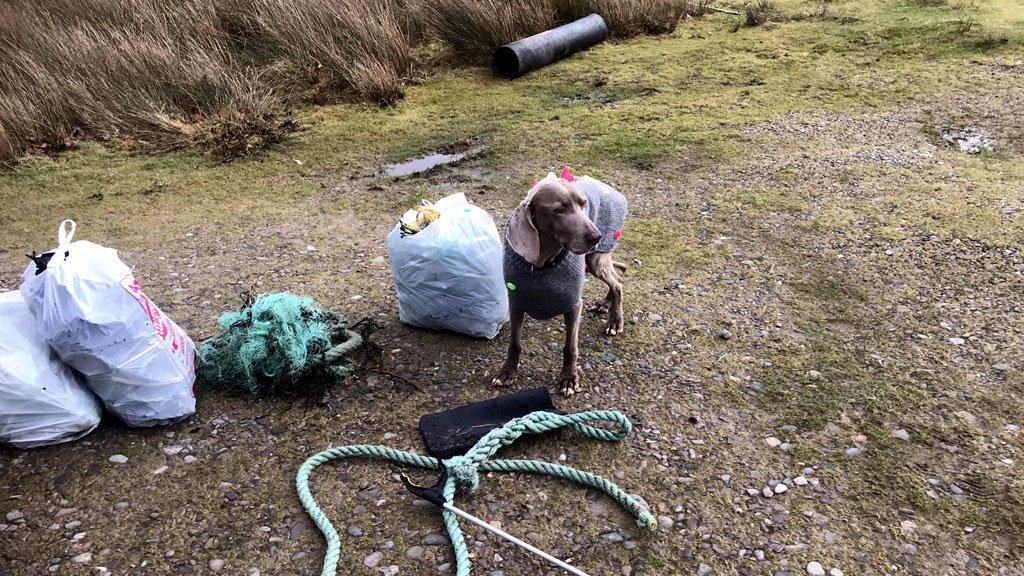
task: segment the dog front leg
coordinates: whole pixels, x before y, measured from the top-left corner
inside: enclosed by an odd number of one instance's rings
[[[602,252],[596,252],[587,255],[588,269],[592,275],[604,282],[608,287],[608,292],[604,302],[603,310],[607,312],[607,320],[605,330],[606,335],[614,336],[623,332],[624,328],[623,296],[622,283],[625,266],[613,260],[610,253]]]
[[[493,381],[493,385],[500,386],[509,384],[515,378],[519,366],[521,350],[521,341],[522,327],[524,319],[524,312],[516,309],[510,309],[510,337],[508,350],[506,359],[498,375]]]
[[[579,329],[582,313],[582,300],[574,310],[564,315],[565,327],[565,342],[563,350],[563,364],[559,381],[559,391],[566,396],[570,396],[579,390],[578,361],[578,341]]]

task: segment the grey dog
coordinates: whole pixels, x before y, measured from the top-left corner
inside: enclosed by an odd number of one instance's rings
[[[599,312],[607,312],[605,334],[614,336],[622,332],[624,327],[622,282],[625,266],[613,260],[611,252],[617,247],[627,212],[627,199],[612,187],[589,177],[574,178],[566,168],[559,179],[553,173],[535,184],[525,198],[513,212],[505,226],[504,273],[509,296],[511,331],[507,358],[494,382],[495,386],[507,384],[515,378],[520,362],[522,328],[525,314],[537,320],[547,320],[561,314],[565,323],[565,341],[562,366],[558,386],[561,393],[567,396],[579,391],[578,358],[578,336],[582,310],[582,287],[585,273],[589,273],[609,286],[605,299],[593,308]]]

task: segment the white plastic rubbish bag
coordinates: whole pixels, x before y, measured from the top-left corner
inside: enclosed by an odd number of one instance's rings
[[[445,329],[477,337],[493,338],[508,319],[508,300],[503,278],[502,259],[502,243],[495,223],[485,210],[470,204],[461,192],[441,199],[433,206],[441,215],[416,234],[403,236],[401,225],[396,226],[387,236],[387,248],[399,303],[399,317],[403,323],[433,329]]]
[[[38,257],[26,269],[20,290],[34,317],[40,333],[61,358],[84,376],[86,384],[101,400],[108,409],[131,426],[154,426],[178,421],[194,413],[195,348],[192,340],[147,297],[127,266],[118,257],[116,251],[85,241],[72,242],[76,224],[69,220],[60,223],[58,249]]]
[[[0,371],[0,442],[19,448],[31,448],[73,440],[89,433],[100,423],[101,408],[95,397],[78,380],[74,372],[59,359],[39,333],[29,309],[18,290],[0,294]]]

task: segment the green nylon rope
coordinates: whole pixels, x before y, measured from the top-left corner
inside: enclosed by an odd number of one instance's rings
[[[657,529],[657,521],[638,499],[626,493],[607,478],[569,467],[536,460],[488,460],[491,455],[527,433],[540,433],[564,427],[568,427],[588,437],[605,441],[621,441],[630,433],[632,425],[624,415],[616,411],[587,411],[564,415],[539,411],[511,421],[502,427],[491,431],[463,456],[457,456],[443,462],[450,474],[442,492],[447,502],[452,502],[458,488],[475,492],[479,483],[479,472],[521,472],[553,475],[595,488],[605,492],[635,516],[639,526],[651,530]],[[325,450],[307,459],[299,469],[296,479],[298,495],[304,507],[328,543],[321,576],[335,576],[340,554],[340,539],[336,529],[317,504],[310,491],[309,477],[316,468],[331,460],[352,457],[374,457],[405,465],[429,469],[438,469],[437,459],[380,445],[348,445]],[[456,576],[470,576],[469,552],[455,514],[443,509],[443,518],[453,547],[456,563]],[[618,428],[611,430],[595,427],[588,422],[612,422]]]

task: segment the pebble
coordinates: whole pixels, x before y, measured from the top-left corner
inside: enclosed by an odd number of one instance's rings
[[[364,558],[363,563],[366,567],[370,568],[374,568],[380,563],[383,558],[383,553],[378,551],[370,554]]]
[[[391,565],[381,569],[380,571],[383,576],[395,576],[399,571],[399,566],[395,565]]]
[[[803,475],[798,475],[793,479],[793,483],[797,486],[807,486],[808,482],[807,478]]]
[[[776,494],[780,494],[784,493],[788,490],[788,486],[784,483],[780,483],[775,486],[774,490]]]
[[[625,538],[621,532],[617,531],[612,531],[601,534],[601,538],[609,542],[615,543],[619,543],[624,542]]]
[[[659,527],[666,530],[670,530],[674,525],[674,521],[672,517],[666,515],[662,515],[657,518]]]
[[[7,522],[14,522],[23,519],[25,515],[21,511],[17,510],[13,510],[9,512],[5,515]]]
[[[800,553],[806,551],[809,545],[805,543],[797,543],[784,546],[784,550],[789,553]]]
[[[719,337],[724,340],[728,340],[732,338],[732,334],[728,329],[724,329],[719,333]]]
[[[162,474],[168,470],[170,468],[169,467],[165,465],[155,469],[152,473],[153,475],[157,475]]]
[[[360,537],[365,533],[361,527],[354,525],[352,525],[347,528],[347,532],[349,536],[356,537]]]
[[[766,487],[761,490],[762,495],[766,498],[772,498],[774,494],[773,490],[769,487]]]
[[[1011,367],[1008,363],[999,363],[992,366],[995,371],[1001,372],[1005,372],[1009,371]]]
[[[844,576],[844,572],[838,568],[834,567],[830,569],[829,574],[831,576]]]
[[[957,337],[953,337],[948,339],[949,343],[955,346],[960,346],[964,344],[965,344],[965,340],[962,338]]]
[[[181,452],[185,448],[180,445],[172,445],[163,448],[163,451],[166,455],[171,456],[175,455]]]
[[[406,550],[406,556],[414,559],[418,559],[422,558],[424,550],[421,546],[412,546]]]
[[[195,456],[191,455],[186,455],[183,459],[184,464],[189,464],[194,462],[198,459]]]
[[[964,410],[961,410],[954,413],[954,415],[969,424],[976,424],[976,417],[969,412]]]
[[[806,571],[809,576],[825,576],[826,573],[824,568],[819,562],[813,561],[807,564]]]
[[[852,458],[857,456],[861,453],[861,449],[856,447],[852,447],[845,450],[844,453],[847,458]]]
[[[712,573],[712,568],[704,563],[700,563],[697,570],[697,576],[706,576]]]
[[[109,457],[108,461],[115,464],[123,464],[128,462],[128,457],[124,455],[120,454],[116,454]]]
[[[892,430],[891,436],[904,441],[909,441],[910,435],[908,431],[902,428]]]
[[[437,532],[433,532],[428,534],[423,538],[422,543],[429,546],[445,546],[449,544],[448,538],[444,535]]]
[[[783,442],[776,437],[769,437],[765,439],[765,443],[769,446],[773,448],[777,447]]]
[[[225,565],[225,561],[222,559],[213,559],[209,561],[208,565],[211,571],[216,573],[221,571]]]
[[[93,556],[91,552],[83,552],[71,558],[71,562],[80,564],[84,564],[92,562]]]
[[[917,529],[917,525],[914,521],[910,520],[904,520],[900,522],[900,529],[903,534],[909,534],[913,532]]]

